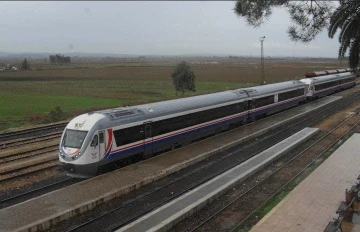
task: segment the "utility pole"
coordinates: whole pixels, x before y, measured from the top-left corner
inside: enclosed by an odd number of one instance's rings
[[[261,37],[259,39],[261,43],[261,85],[264,85],[265,84],[265,80],[264,65],[264,57],[263,42],[265,38],[265,36]]]

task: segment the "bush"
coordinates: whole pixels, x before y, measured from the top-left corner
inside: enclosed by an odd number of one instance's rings
[[[173,83],[175,87],[176,94],[176,96],[179,91],[183,96],[187,90],[196,92],[195,91],[195,76],[189,65],[185,62],[181,62],[175,67],[171,74],[172,80],[173,78]]]
[[[48,113],[44,120],[44,123],[48,123],[60,121],[66,119],[65,114],[60,107],[61,106],[56,106],[55,108]]]

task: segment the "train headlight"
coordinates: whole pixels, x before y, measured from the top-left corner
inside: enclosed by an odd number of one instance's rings
[[[80,158],[81,152],[79,152],[79,153],[75,155],[75,159],[77,159],[79,156]]]
[[[61,150],[59,150],[60,156],[63,158],[65,158],[65,156]]]

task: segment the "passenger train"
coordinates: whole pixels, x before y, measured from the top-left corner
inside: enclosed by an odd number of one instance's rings
[[[298,105],[314,98],[322,97],[344,89],[350,88],[355,85],[355,75],[348,72],[342,74],[303,79],[215,93],[128,107],[123,107],[93,112],[78,116],[69,122],[62,135],[59,147],[60,152],[59,157],[60,162],[69,175],[80,177],[90,177],[95,175],[105,166],[139,160],[167,150],[173,149],[238,126]]]

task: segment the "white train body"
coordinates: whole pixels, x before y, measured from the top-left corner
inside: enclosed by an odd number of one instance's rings
[[[308,85],[308,88],[307,97],[312,98],[317,98],[329,95],[342,90],[345,89],[349,88],[355,85],[355,81],[356,75],[350,72],[345,72],[347,73],[342,73],[331,75],[322,76],[318,77],[301,79],[300,81]]]
[[[59,147],[60,152],[59,157],[60,162],[70,174],[82,177],[89,177],[97,174],[100,168],[116,163],[124,163],[141,159],[167,150],[186,145],[192,142],[250,121],[296,106],[317,94],[316,85],[323,83],[320,79],[308,78],[300,81],[290,81],[272,84],[185,98],[128,107],[123,107],[95,112],[81,115],[71,120],[64,130]],[[348,88],[354,85],[356,81],[350,81],[338,86],[338,89]],[[347,78],[337,75],[337,77],[328,78],[324,76],[326,80],[339,81]],[[330,91],[321,91],[326,94]],[[356,79],[348,75],[348,78]]]

